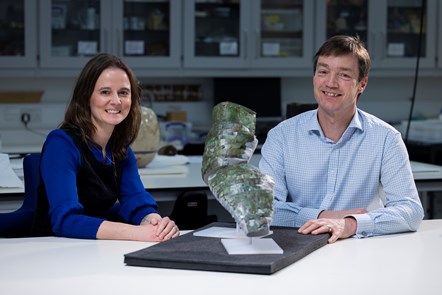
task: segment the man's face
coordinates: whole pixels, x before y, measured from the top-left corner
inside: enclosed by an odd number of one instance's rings
[[[330,115],[335,115],[351,113],[353,114],[359,94],[363,92],[369,79],[366,76],[362,81],[358,81],[359,74],[358,61],[356,57],[352,55],[344,55],[342,56],[320,56],[318,59],[316,69],[313,80],[314,88],[314,94],[319,106],[319,109]]]

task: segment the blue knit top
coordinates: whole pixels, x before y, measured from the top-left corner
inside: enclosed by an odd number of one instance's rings
[[[100,224],[109,217],[112,210],[108,210],[110,205],[108,200],[100,200],[100,194],[94,194],[93,190],[87,190],[88,182],[84,190],[84,183],[77,183],[92,177],[79,175],[86,170],[84,165],[88,165],[83,154],[89,153],[89,159],[95,160],[99,163],[115,170],[115,165],[110,148],[106,147],[106,159],[104,159],[101,149],[90,145],[90,149],[77,146],[72,136],[62,129],[55,129],[47,137],[41,159],[40,169],[49,207],[48,213],[53,233],[57,236],[76,238],[95,239]],[[132,149],[128,146],[128,156],[119,163],[118,183],[115,188],[109,189],[117,192],[115,198],[119,202],[112,209],[118,208],[115,213],[120,221],[131,224],[138,225],[144,216],[153,212],[157,212],[157,204],[151,195],[145,190],[138,173],[137,163]],[[106,178],[105,173],[96,173],[97,177],[96,183],[101,183],[99,178]],[[106,186],[106,180],[102,184]]]

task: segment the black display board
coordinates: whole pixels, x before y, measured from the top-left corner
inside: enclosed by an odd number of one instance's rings
[[[295,228],[279,227],[271,227],[273,233],[265,238],[272,238],[283,250],[284,254],[265,254],[229,255],[222,244],[220,238],[204,237],[194,236],[192,231],[178,237],[132,253],[125,254],[124,261],[128,266],[138,266],[195,270],[227,272],[261,274],[271,274],[299,260],[314,251],[327,244],[329,234],[313,235],[307,235],[299,234]],[[224,223],[213,223],[198,230],[201,230],[212,226],[223,227],[230,227],[234,228],[236,224]]]

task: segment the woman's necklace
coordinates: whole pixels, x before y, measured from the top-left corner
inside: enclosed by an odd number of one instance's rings
[[[111,160],[108,156],[107,158],[111,163],[113,168],[114,176],[114,180],[117,185],[117,174],[116,165],[115,165],[113,153],[112,154],[112,158]]]
[[[104,151],[103,156],[105,157],[103,157],[105,164],[106,162],[106,158],[114,167],[115,165],[113,153],[112,154],[111,158],[108,156],[106,151]]]
[[[106,159],[110,161],[113,168],[114,176],[114,181],[118,188],[117,176],[117,172],[113,153],[112,154],[112,159],[108,157],[107,153],[106,152],[105,150],[104,153],[104,160],[106,163]]]
[[[99,148],[98,146],[94,145],[93,146],[94,148],[102,154],[103,158],[103,164],[107,165],[107,160],[110,162],[112,167],[113,167],[114,177],[115,183],[117,180],[117,176],[116,165],[114,160],[114,156],[112,152],[111,159],[108,155],[106,149]]]
[[[93,157],[96,161],[101,163],[104,167],[103,167],[106,175],[109,175],[107,176],[103,175],[99,176],[100,178],[105,177],[112,177],[114,183],[115,188],[119,193],[120,187],[120,186],[118,174],[113,152],[111,150],[110,153],[111,157],[108,156],[107,150],[106,148],[104,149],[99,145],[90,142],[89,147]],[[98,155],[96,155],[97,153],[101,153],[102,158],[101,162],[97,159]],[[113,173],[112,174],[114,175],[111,176],[109,169],[110,168],[111,168]],[[107,165],[110,161],[111,165]]]

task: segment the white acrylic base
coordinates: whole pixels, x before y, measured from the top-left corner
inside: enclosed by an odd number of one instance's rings
[[[220,227],[215,226],[192,233],[195,236],[206,237],[221,238],[221,241],[228,254],[232,255],[237,254],[282,254],[283,250],[277,244],[274,240],[269,238],[261,239],[263,237],[257,237],[253,238],[247,237],[245,233],[237,226],[236,228]],[[272,234],[271,230],[268,235]]]
[[[273,239],[267,238],[263,239],[259,238],[250,238],[246,239],[220,239],[223,245],[229,255],[248,254],[283,254],[283,250],[279,246]]]
[[[237,228],[220,227],[214,226],[209,228],[195,232],[194,231],[194,236],[209,237],[219,238],[236,239],[246,239],[248,238],[245,233],[241,230]]]

